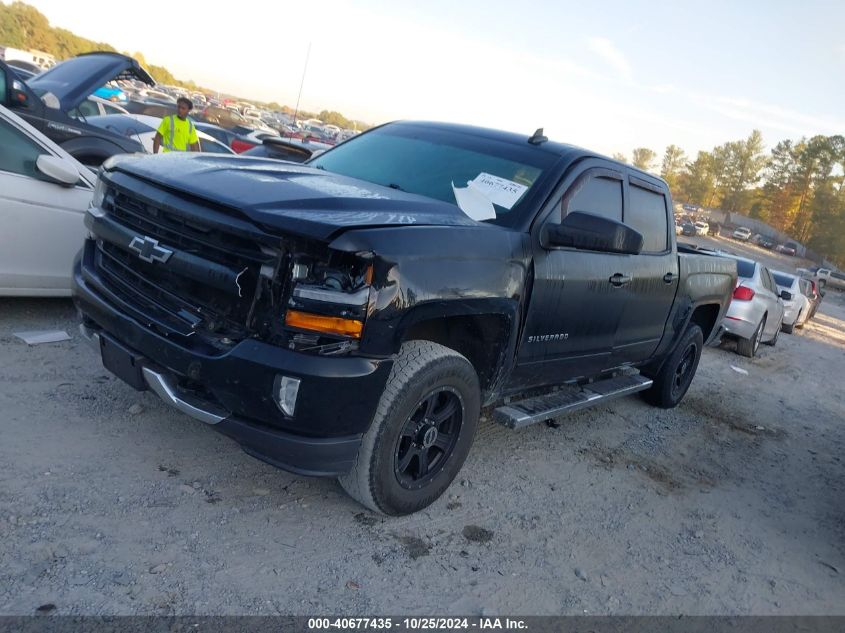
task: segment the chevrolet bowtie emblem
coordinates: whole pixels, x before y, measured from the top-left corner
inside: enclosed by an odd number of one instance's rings
[[[174,252],[161,246],[160,246],[157,240],[146,236],[135,236],[129,244],[128,248],[137,254],[140,259],[149,263],[156,261],[164,264]]]

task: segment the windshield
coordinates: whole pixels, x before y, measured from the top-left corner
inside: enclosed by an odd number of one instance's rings
[[[471,181],[495,212],[495,219],[513,213],[547,167],[553,163],[555,156],[526,144],[524,148],[515,144],[465,133],[408,124],[391,124],[358,136],[315,158],[309,164],[318,168],[453,204],[457,203],[454,188],[467,188]]]

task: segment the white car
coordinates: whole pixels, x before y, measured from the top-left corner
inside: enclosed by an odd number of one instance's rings
[[[75,108],[69,112],[70,116],[77,119],[86,119],[92,116],[98,116],[112,114],[128,114],[127,110],[121,106],[115,103],[91,94],[86,100],[82,102]]]
[[[0,296],[70,296],[72,264],[84,241],[86,233],[83,216],[93,197],[96,175],[30,125],[4,107],[0,105],[0,218],[3,228],[0,232]]]
[[[772,270],[771,273],[780,292],[785,291],[791,295],[790,299],[783,297],[784,309],[784,314],[782,328],[785,333],[792,333],[794,329],[802,327],[810,317],[811,309],[810,299],[800,290],[800,277],[784,272]]]
[[[751,237],[752,233],[750,229],[746,227],[738,227],[732,234],[733,239],[741,241],[748,241]]]
[[[703,221],[699,221],[694,223],[696,235],[700,236],[704,236],[708,235],[710,227],[708,223]]]

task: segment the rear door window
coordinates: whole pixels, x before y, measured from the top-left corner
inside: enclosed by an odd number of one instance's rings
[[[660,253],[666,251],[668,246],[668,219],[666,199],[663,194],[637,185],[632,182],[629,187],[629,201],[626,211],[624,220],[626,224],[643,235],[643,244],[642,253]]]
[[[801,279],[799,282],[799,286],[802,293],[806,296],[810,296],[812,293],[811,285],[808,280]]]
[[[762,272],[762,279],[764,287],[775,295],[779,294],[776,288],[776,285],[770,271],[764,268],[761,272]]]

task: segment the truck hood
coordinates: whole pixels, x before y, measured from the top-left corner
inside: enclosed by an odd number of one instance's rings
[[[170,153],[156,156],[122,157],[114,163],[113,169],[164,187],[238,210],[254,222],[268,228],[323,240],[327,240],[342,231],[353,228],[405,225],[474,226],[479,224],[463,213],[457,206],[306,166],[282,161],[233,156]]]
[[[154,80],[135,59],[122,54],[102,52],[85,54],[63,61],[50,69],[28,80],[27,85],[42,99],[48,93],[56,97],[59,103],[59,109],[66,113],[76,107],[90,95],[110,81],[121,78],[134,78],[151,85],[155,84]]]

